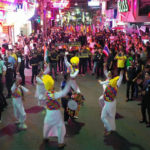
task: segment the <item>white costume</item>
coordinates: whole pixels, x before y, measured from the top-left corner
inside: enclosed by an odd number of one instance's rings
[[[108,75],[108,71],[106,70],[105,69],[104,73],[107,79],[105,81],[101,81],[100,84],[101,85],[103,86],[103,93],[99,98],[99,103],[102,108],[104,107],[104,94],[103,96],[106,86],[108,85],[110,77],[109,79]]]
[[[43,133],[44,139],[47,139],[48,137],[57,136],[58,138],[58,142],[59,144],[64,143],[64,137],[66,133],[66,129],[65,126],[60,109],[60,106],[59,99],[67,95],[67,94],[70,90],[70,82],[68,82],[63,90],[58,92],[53,91],[49,92],[48,91],[46,95],[45,93],[45,99],[47,102],[46,117],[45,115],[44,122],[44,128]]]
[[[64,58],[64,61],[68,71],[69,71],[70,75],[70,80],[71,86],[74,91],[78,93],[80,93],[80,90],[75,80],[75,79],[77,76],[79,72],[79,70],[78,69],[74,69],[70,63],[68,61],[66,55]]]
[[[26,92],[30,91],[28,89],[22,86],[18,87],[17,88],[16,84],[15,82],[11,88],[12,94],[13,107],[14,111],[14,115],[19,122],[21,127],[23,125],[26,119],[26,115],[23,104],[22,99],[22,95],[21,88],[22,90],[22,91],[26,93]]]
[[[43,100],[45,95],[46,90],[43,83],[42,79],[40,77],[36,77],[36,83],[37,81],[36,87],[35,98],[39,99],[38,100],[38,105],[44,106],[45,105]]]
[[[115,119],[116,109],[116,100],[114,97],[113,101],[106,101],[105,99],[104,103],[105,103],[103,108],[102,111],[101,115],[101,119],[104,124],[104,126],[108,132],[111,131],[115,131],[116,129]],[[117,86],[116,88],[120,87],[123,77],[123,76],[121,73],[120,76],[117,82]]]

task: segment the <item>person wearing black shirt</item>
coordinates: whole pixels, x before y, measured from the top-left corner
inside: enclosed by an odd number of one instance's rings
[[[58,58],[58,54],[56,50],[52,49],[49,56],[50,64],[50,74],[52,77],[52,72],[53,68],[54,70],[55,77],[54,77],[56,81],[57,79],[57,66]]]
[[[6,40],[4,38],[2,46],[5,50],[8,50],[8,44]]]
[[[150,127],[150,73],[148,72],[146,72],[145,75],[145,80],[143,84],[142,97],[142,103],[141,107],[142,119],[140,122],[141,123],[147,123],[147,128],[148,127]],[[148,113],[148,117],[149,121],[147,122],[146,111],[146,109]]]
[[[20,75],[22,79],[22,80],[21,84],[24,85],[25,85],[25,76],[24,72],[25,66],[25,59],[22,53],[20,51],[18,54],[18,66],[17,70],[18,70]]]
[[[8,92],[8,96],[7,94],[6,98],[11,98],[11,87],[13,83],[14,78],[13,80],[13,74],[14,72],[13,67],[11,63],[9,63],[7,58],[5,58],[6,73],[5,75],[6,81],[6,87]]]
[[[39,60],[38,62],[37,54],[35,53],[34,53],[30,61],[30,65],[32,66],[32,75],[31,82],[34,86],[34,80],[36,77],[38,73],[38,64]]]
[[[107,60],[107,69],[108,71],[112,71],[113,70],[114,60],[114,56],[111,50],[110,49],[110,53]]]
[[[97,62],[97,69],[96,67],[97,71],[97,77],[96,77],[98,80],[100,73],[102,78],[103,76],[103,66],[104,60],[104,56],[102,52],[102,48],[101,50],[100,48],[96,56]]]
[[[37,56],[39,63],[39,70],[42,70],[40,69],[44,70],[44,53],[40,47],[38,50]]]
[[[136,65],[132,62],[131,61],[131,66],[127,68],[126,76],[127,84],[126,99],[127,103],[129,100],[133,100],[134,90],[134,85],[136,80],[137,74],[136,68],[134,66]],[[130,94],[130,92],[131,93],[131,97]],[[131,89],[131,92],[130,91]]]

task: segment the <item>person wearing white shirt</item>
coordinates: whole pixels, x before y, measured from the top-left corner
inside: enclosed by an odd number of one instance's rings
[[[23,86],[20,85],[19,80],[20,79],[16,79],[16,83],[15,81],[13,85],[11,88],[12,96],[12,100],[14,112],[14,116],[15,116],[17,120],[16,124],[17,123],[19,124],[19,128],[23,129],[27,129],[27,125],[25,124],[26,116],[26,115],[23,104],[24,97],[24,93],[28,93],[29,91],[28,89]]]
[[[25,67],[28,69],[30,69],[29,66],[29,54],[30,52],[28,43],[26,43],[24,49],[24,53],[26,61]]]

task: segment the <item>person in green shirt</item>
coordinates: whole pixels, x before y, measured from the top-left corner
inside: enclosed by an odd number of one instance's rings
[[[133,62],[133,58],[131,54],[132,53],[128,53],[127,59],[126,62],[126,68],[127,68],[131,66],[131,62]]]

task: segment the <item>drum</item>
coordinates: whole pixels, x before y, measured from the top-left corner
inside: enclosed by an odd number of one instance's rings
[[[76,101],[72,100],[71,99],[68,103],[68,107],[67,110],[68,114],[70,117],[74,117],[75,113],[75,112],[77,109],[78,105]]]
[[[84,96],[80,93],[74,93],[72,96],[72,97],[77,103],[79,105],[83,104],[84,100],[85,100]]]

